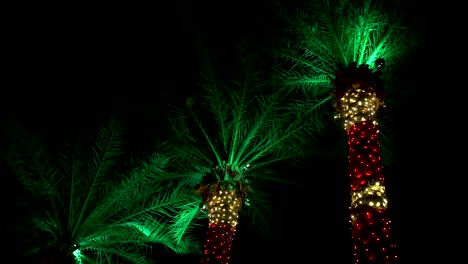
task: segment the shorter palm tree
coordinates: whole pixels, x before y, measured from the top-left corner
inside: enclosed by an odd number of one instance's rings
[[[77,144],[68,144],[57,154],[50,154],[54,152],[33,140],[27,142],[25,137],[18,136],[24,131],[16,130],[8,155],[9,164],[21,182],[31,194],[37,205],[32,221],[35,230],[43,240],[37,247],[30,249],[28,254],[40,254],[41,263],[114,263],[120,262],[139,263],[153,263],[150,250],[163,247],[177,254],[201,253],[197,239],[188,235],[187,231],[193,227],[192,222],[187,222],[187,214],[193,211],[194,206],[198,211],[199,201],[190,192],[182,190],[188,186],[180,181],[173,181],[166,168],[170,163],[170,157],[156,154],[137,168],[125,173],[113,172],[123,152],[123,136],[121,126],[114,119],[98,129],[96,138],[89,141],[84,140]]]
[[[209,217],[208,235],[205,241],[203,263],[229,263],[230,251],[236,228],[239,222],[239,214],[244,205],[254,204],[263,200],[262,186],[269,181],[287,181],[270,172],[282,162],[292,161],[303,155],[309,143],[313,142],[313,131],[318,128],[310,113],[318,113],[309,109],[309,104],[286,97],[282,90],[276,90],[260,72],[254,68],[253,59],[246,59],[241,62],[243,72],[239,78],[226,84],[209,64],[202,72],[199,97],[191,100],[188,109],[176,111],[176,117],[172,118],[176,143],[171,145],[180,161],[180,166],[186,166],[194,171],[193,183],[200,194]]]

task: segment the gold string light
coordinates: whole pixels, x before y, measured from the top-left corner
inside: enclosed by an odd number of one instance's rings
[[[352,228],[352,235],[354,246],[355,263],[359,264],[363,260],[367,263],[395,263],[398,258],[394,251],[395,245],[390,238],[390,221],[386,212],[388,205],[384,183],[383,167],[380,153],[379,132],[376,114],[380,107],[384,107],[383,101],[380,94],[376,92],[376,82],[370,78],[360,78],[359,74],[350,76],[345,73],[334,82],[337,89],[337,96],[336,107],[338,114],[335,118],[341,120],[348,137],[351,195],[351,203],[350,207]]]
[[[387,208],[388,201],[385,192],[385,187],[378,181],[370,183],[364,188],[357,191],[352,192],[351,203],[351,207],[354,208],[361,205],[367,205],[372,207],[378,210]],[[356,219],[356,217],[353,213],[351,216],[351,220],[353,223]]]
[[[377,125],[377,123],[374,119],[378,109],[381,104],[380,100],[377,96],[372,87],[368,87],[367,89],[361,89],[360,83],[355,83],[357,84],[352,84],[352,88],[348,90],[340,100],[339,107],[338,106],[339,115],[334,117],[343,119],[344,123],[344,129],[348,131],[350,127],[354,125],[355,123],[369,120],[373,120],[374,124]]]
[[[217,194],[212,196],[208,198],[207,204],[210,222],[210,224],[227,224],[234,227],[238,224],[238,213],[240,209],[241,205],[241,199],[238,198],[234,190],[220,190]]]

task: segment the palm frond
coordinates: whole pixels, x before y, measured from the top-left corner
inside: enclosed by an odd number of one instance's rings
[[[256,189],[248,193],[247,200],[248,207],[246,207],[246,210],[241,211],[243,215],[248,216],[252,225],[255,226],[261,235],[267,238],[272,237],[273,235],[271,222],[273,210],[274,205],[269,196],[269,192],[262,190],[258,188],[254,188]]]
[[[321,0],[311,2],[310,7],[305,11],[299,11],[294,19],[289,20],[291,28],[287,30],[295,33],[294,38],[290,40],[286,39],[284,48],[276,51],[277,57],[284,61],[290,61],[279,66],[284,70],[278,72],[277,77],[285,85],[291,88],[301,88],[308,91],[318,89],[323,93],[327,92],[326,86],[317,80],[324,80],[328,77],[333,77],[339,69],[347,66],[351,63],[366,64],[373,70],[376,59],[383,58],[385,62],[385,72],[391,72],[408,53],[408,51],[415,43],[408,37],[407,30],[401,24],[397,13],[390,13],[379,3],[369,0],[354,2],[344,0],[334,1]],[[334,87],[328,84],[328,91]]]
[[[104,247],[103,245],[99,245],[95,248],[91,247],[84,250],[80,250],[74,253],[80,261],[76,262],[81,263],[116,263],[116,258],[127,263],[134,263],[151,264],[155,262],[149,257],[147,253],[140,249],[133,247],[129,247],[125,245],[113,245],[109,247]]]
[[[253,170],[262,170],[275,163],[300,157],[304,154],[305,145],[312,143],[321,126],[320,111],[310,111],[323,107],[330,98],[306,98],[302,95],[288,96],[289,90],[281,89],[277,87],[262,75],[254,66],[252,60],[246,59],[243,63],[243,74],[229,86],[218,81],[213,69],[209,65],[202,74],[201,89],[198,104],[184,110],[178,108],[171,119],[175,135],[178,140],[173,149],[174,156],[180,159],[180,164],[188,164],[201,175],[214,175],[213,180],[230,180],[227,174],[219,175],[212,169],[227,166],[236,171],[253,175]]]
[[[35,206],[50,208],[54,210],[34,210],[33,215],[37,217],[32,221],[38,228],[39,232],[48,234],[51,238],[55,239],[65,233],[66,223],[66,216],[63,212],[63,193],[61,189],[64,180],[62,168],[55,162],[57,156],[52,154],[54,150],[46,146],[45,139],[33,134],[31,130],[26,128],[23,124],[15,124],[7,127],[7,134],[10,138],[11,143],[6,158],[8,164],[18,178],[20,182],[30,193],[36,200],[34,202]]]
[[[195,220],[207,218],[206,215],[200,213],[200,207],[201,201],[199,197],[194,197],[193,201],[189,201],[183,206],[181,208],[182,211],[176,217],[172,226],[173,234],[172,234],[176,240],[177,243],[180,243],[188,234],[192,233],[191,231],[195,226]]]
[[[100,191],[106,187],[109,177],[113,175],[112,170],[118,162],[118,158],[123,154],[123,132],[117,121],[111,119],[107,124],[99,128],[97,135],[93,142],[90,152],[82,154],[86,157],[78,157],[87,161],[85,165],[86,171],[77,178],[74,169],[76,163],[72,158],[70,171],[72,172],[72,186],[80,186],[81,188],[73,198],[81,207],[78,214],[73,213],[69,217],[77,220],[70,220],[77,222],[72,225],[76,228],[72,231],[72,236],[79,235],[76,230],[81,224],[86,216],[89,204],[99,199],[101,195]]]
[[[188,234],[196,220],[204,215],[195,213],[188,205],[194,205],[199,201],[193,192],[185,190],[193,187],[184,180],[190,176],[169,172],[167,168],[173,165],[171,156],[154,154],[137,168],[125,173],[117,174],[114,169],[123,150],[123,133],[117,122],[111,121],[100,128],[88,151],[77,143],[65,145],[60,155],[50,155],[45,147],[39,144],[25,144],[27,137],[17,137],[11,147],[10,164],[16,173],[31,190],[34,198],[41,206],[35,213],[33,222],[39,233],[45,234],[48,241],[39,247],[57,246],[66,249],[76,244],[75,252],[80,263],[99,263],[106,261],[112,263],[117,258],[136,263],[150,263],[151,259],[147,258],[143,249],[153,245],[161,245],[178,254],[200,253],[198,240]]]
[[[54,158],[50,151],[43,142],[44,140],[27,132],[27,128],[20,125],[7,127],[7,134],[10,138],[11,142],[6,160],[10,167],[14,168],[15,172],[18,176],[22,184],[30,191],[39,196],[46,195],[54,195],[54,186],[60,177],[61,173],[60,168],[53,161]]]

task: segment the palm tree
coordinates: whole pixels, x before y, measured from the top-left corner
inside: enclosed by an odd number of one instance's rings
[[[29,139],[21,129],[15,129],[8,154],[9,166],[30,193],[36,207],[32,216],[33,231],[42,239],[27,254],[39,254],[41,263],[153,263],[150,251],[165,248],[177,254],[201,254],[200,243],[187,233],[193,226],[190,221],[194,219],[186,215],[193,211],[192,207],[198,210],[199,200],[189,192],[183,190],[187,185],[180,181],[175,182],[166,170],[170,163],[170,157],[156,154],[136,168],[126,172],[117,173],[115,169],[122,157],[124,144],[123,127],[120,122],[112,119],[98,129],[95,137],[89,140],[85,138],[65,145],[58,150]]]
[[[390,222],[387,209],[388,204],[385,186],[378,119],[379,114],[378,110],[385,106],[383,100],[386,93],[383,86],[384,81],[389,81],[392,73],[408,52],[411,45],[406,29],[401,26],[396,14],[391,14],[380,4],[370,0],[355,2],[343,0],[333,1],[312,1],[309,12],[299,11],[295,19],[288,19],[292,26],[291,31],[294,37],[287,40],[284,48],[277,50],[277,54],[282,62],[278,64],[278,80],[289,89],[300,89],[322,102],[335,100],[334,104],[338,113],[336,117],[342,124],[347,136],[348,148],[348,158],[351,195],[351,216],[354,256],[356,263],[395,263],[397,259],[393,238],[390,234]]]
[[[198,95],[188,100],[188,108],[176,108],[170,121],[173,125],[176,142],[171,145],[183,165],[193,169],[193,183],[203,202],[203,207],[208,213],[209,221],[207,237],[205,241],[202,263],[229,263],[230,251],[236,228],[239,223],[239,214],[244,205],[254,206],[264,201],[265,192],[261,191],[261,187],[269,181],[282,181],[274,171],[274,167],[289,161],[294,161],[303,154],[317,124],[313,124],[310,113],[317,114],[305,104],[299,104],[293,99],[287,97],[268,83],[262,73],[254,70],[253,58],[240,60],[242,71],[237,80],[226,83],[209,63],[202,71]]]

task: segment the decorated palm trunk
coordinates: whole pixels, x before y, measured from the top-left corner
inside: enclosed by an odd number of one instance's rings
[[[390,221],[387,212],[387,201],[385,189],[382,159],[380,153],[379,130],[375,116],[377,111],[382,104],[382,96],[378,90],[380,70],[376,72],[371,72],[366,65],[362,65],[358,68],[355,64],[345,70],[338,72],[337,77],[333,82],[337,92],[337,106],[339,117],[343,122],[348,138],[348,148],[349,172],[351,192],[351,216],[354,259],[356,264],[374,263],[398,263],[397,258],[390,234]]]
[[[209,219],[209,227],[204,246],[204,254],[201,263],[206,264],[212,263],[221,264],[228,264],[230,257],[230,251],[235,232],[235,228],[238,223],[238,217],[241,206],[245,197],[245,193],[240,184],[233,185],[225,182],[217,182],[217,183],[204,186],[202,192],[205,205],[208,211]]]

